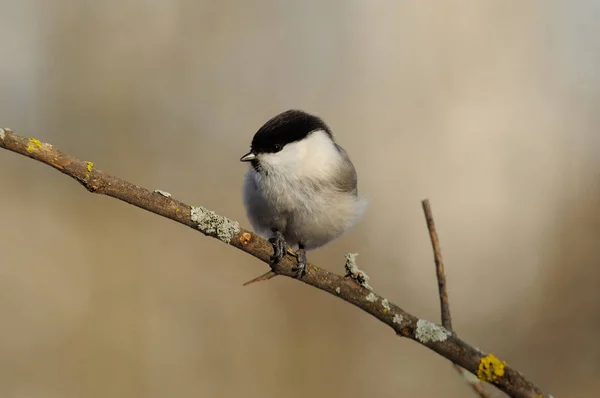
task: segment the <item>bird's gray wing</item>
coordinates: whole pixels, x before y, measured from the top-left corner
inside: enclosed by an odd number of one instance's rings
[[[342,157],[343,161],[337,172],[337,174],[334,178],[334,184],[337,189],[342,192],[353,193],[354,195],[358,195],[357,180],[357,174],[355,168],[348,155],[346,151],[340,146],[336,144],[338,150]]]

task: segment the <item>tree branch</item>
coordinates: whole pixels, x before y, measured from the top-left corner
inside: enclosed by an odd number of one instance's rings
[[[440,300],[442,325],[451,331],[452,327],[452,322],[446,284],[446,280],[442,255],[437,232],[430,204],[428,199],[422,200],[422,205],[424,212],[434,254],[434,259],[436,267],[436,273],[438,284],[438,288]]]
[[[426,199],[422,201],[422,205],[433,249],[440,302],[442,326],[452,331],[452,322],[450,310],[444,264],[437,232],[429,200]],[[463,373],[466,371],[454,363],[454,367],[460,375],[464,376],[470,387],[482,398],[491,398],[491,396],[486,390],[483,383],[481,383],[479,379],[466,377],[469,373]]]
[[[263,238],[249,231],[239,227],[238,223],[202,207],[192,207],[171,197],[167,192],[151,191],[107,174],[95,168],[92,162],[81,160],[58,151],[51,145],[32,138],[20,137],[9,129],[0,129],[0,147],[42,162],[77,180],[90,192],[110,196],[153,213],[198,230],[205,235],[218,239],[268,264],[272,253],[272,246]],[[301,281],[335,296],[361,309],[393,329],[397,335],[408,338],[426,347],[482,379],[491,383],[514,398],[550,398],[519,372],[498,359],[492,354],[485,354],[460,339],[446,328],[416,317],[350,278],[327,271],[311,264]],[[296,264],[288,253],[273,270],[276,274],[294,278],[292,267]]]

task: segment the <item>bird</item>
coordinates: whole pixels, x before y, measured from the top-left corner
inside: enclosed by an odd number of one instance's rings
[[[335,140],[331,130],[320,117],[295,109],[291,109],[274,116],[258,129],[251,142],[250,151],[239,160],[250,164],[243,181],[243,200],[248,218],[255,232],[269,240],[273,247],[272,266],[277,265],[290,247],[295,252],[296,264],[292,269],[296,278],[302,278],[307,272],[306,251],[318,248],[337,238],[357,223],[367,208],[367,200],[358,194],[358,180],[355,168],[347,153]]]

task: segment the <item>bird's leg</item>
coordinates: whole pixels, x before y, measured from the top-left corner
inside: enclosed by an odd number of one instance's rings
[[[286,252],[287,245],[284,237],[281,231],[273,229],[274,236],[271,238],[269,240],[273,247],[274,252],[271,258],[271,266],[277,265]]]
[[[296,273],[296,278],[302,278],[306,273],[307,263],[306,256],[306,252],[304,246],[305,245],[299,244],[299,247],[296,253],[297,261],[297,265],[292,268],[292,271]]]

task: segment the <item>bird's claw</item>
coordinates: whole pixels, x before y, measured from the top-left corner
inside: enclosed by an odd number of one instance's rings
[[[273,247],[273,255],[271,258],[271,267],[274,268],[287,253],[297,258],[297,264],[292,269],[295,275],[294,276],[299,279],[306,275],[307,270],[306,252],[302,245],[295,253],[289,248],[282,233],[275,230],[274,235],[269,241]]]
[[[277,265],[285,254],[287,249],[287,245],[282,233],[276,230],[275,236],[269,239],[269,242],[272,244],[274,252],[271,258],[271,265]]]
[[[295,277],[299,279],[300,279],[306,274],[307,270],[307,266],[306,253],[304,249],[300,249],[294,254],[296,254],[297,260],[297,265],[293,267],[292,266],[292,270],[295,274]]]

